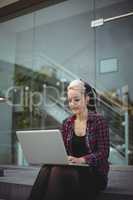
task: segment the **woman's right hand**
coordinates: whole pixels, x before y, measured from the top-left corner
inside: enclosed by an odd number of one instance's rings
[[[80,158],[72,156],[68,156],[68,162],[71,163],[85,164],[86,162],[84,158],[82,157],[78,157]]]

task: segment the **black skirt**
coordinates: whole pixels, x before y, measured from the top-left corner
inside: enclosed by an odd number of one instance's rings
[[[72,166],[68,165],[64,166],[60,165],[44,165],[40,170],[35,182],[33,186],[29,197],[28,200],[71,200],[78,199],[76,200],[83,199],[92,200],[96,199],[96,198],[100,191],[106,188],[107,182],[107,181],[103,175],[99,174],[95,167],[90,167]]]

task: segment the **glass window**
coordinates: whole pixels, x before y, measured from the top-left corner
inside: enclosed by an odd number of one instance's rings
[[[3,117],[7,120],[9,125],[7,134],[7,125],[0,125],[1,135],[8,135],[10,140],[6,141],[10,152],[7,153],[11,158],[9,163],[22,164],[20,165],[27,164],[23,157],[21,148],[16,137],[16,130],[39,129],[48,129],[59,128],[62,122],[62,120],[71,115],[66,102],[66,87],[69,81],[80,78],[94,85],[95,81],[94,52],[94,31],[90,26],[93,15],[93,0],[69,0],[42,9],[27,15],[21,16],[3,23],[2,22],[0,30],[2,34],[0,37],[1,44],[1,61],[0,70],[2,71],[1,75],[1,91],[6,98],[0,105],[5,110],[4,105],[8,110]],[[7,164],[8,159],[0,161]],[[2,144],[4,138],[1,138]]]
[[[133,100],[132,79],[133,67],[132,69],[133,33],[133,13],[131,12],[133,8],[133,1],[101,1],[103,2],[95,1],[96,9],[96,20],[103,17],[103,24],[99,25],[94,28],[96,32],[96,85],[97,89],[101,92],[101,103],[100,107],[108,120],[110,127],[111,149],[111,159],[113,163],[120,164],[130,164],[133,162],[132,158],[133,154],[132,123],[132,111],[133,109],[132,104]]]
[[[97,95],[97,110],[103,113],[109,124],[110,130],[111,145],[110,150],[110,162],[113,164],[133,164],[133,139],[132,132],[133,128],[132,124],[133,112],[132,62],[133,18],[132,11],[133,5],[133,1],[129,0],[113,0],[109,1],[105,0],[67,0],[41,9],[26,15],[15,18],[0,24],[0,108],[1,112],[0,117],[1,121],[0,126],[0,163],[5,164],[10,164],[27,165],[27,161],[25,160],[19,143],[16,136],[16,130],[47,129],[52,129],[59,128],[63,120],[71,114],[67,104],[66,89],[68,82],[74,79],[81,78],[95,88]]]

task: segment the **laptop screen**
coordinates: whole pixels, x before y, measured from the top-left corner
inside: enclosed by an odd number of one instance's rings
[[[18,131],[16,132],[17,136],[22,148],[24,156],[25,156],[26,160],[29,164],[35,165],[50,164],[68,164],[66,151],[64,145],[61,133],[58,129],[54,129],[56,130],[44,130]]]

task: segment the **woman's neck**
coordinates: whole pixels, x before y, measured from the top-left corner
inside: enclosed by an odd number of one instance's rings
[[[81,121],[87,120],[88,115],[88,111],[89,110],[85,109],[86,110],[81,113],[76,115],[76,120]]]

